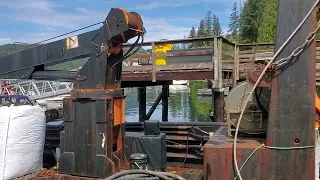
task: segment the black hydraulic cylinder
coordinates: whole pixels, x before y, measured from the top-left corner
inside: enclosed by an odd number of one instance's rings
[[[142,87],[138,88],[138,93],[139,109],[139,122],[142,122],[146,120],[146,87]]]
[[[167,122],[168,120],[168,103],[169,89],[169,85],[163,85],[162,88],[162,120],[163,122]]]
[[[62,81],[66,82],[67,81],[71,81],[71,82],[75,81],[77,74],[77,72],[65,71],[59,71],[50,70],[46,71],[37,71],[35,72],[31,75],[32,79],[41,80],[47,80],[58,81]]]

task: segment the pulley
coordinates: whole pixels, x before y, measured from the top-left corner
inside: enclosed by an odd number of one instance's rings
[[[246,78],[247,82],[253,85],[255,84],[262,73],[266,66],[264,62],[254,62],[256,63],[252,64],[250,68],[246,70]],[[271,83],[271,73],[267,71],[259,83],[258,86],[259,87],[269,88]]]

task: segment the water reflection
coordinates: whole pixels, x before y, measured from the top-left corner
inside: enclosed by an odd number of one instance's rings
[[[169,121],[174,122],[206,122],[211,121],[208,115],[211,108],[211,98],[198,98],[197,91],[201,88],[206,88],[206,83],[201,81],[194,81],[189,83],[189,86],[185,86],[181,85],[170,86],[169,107]],[[137,89],[135,88],[125,89],[126,101],[126,122],[139,122],[139,113],[138,104]],[[160,85],[155,87],[147,87],[147,113],[150,108],[161,91],[162,87]],[[161,102],[158,106],[149,120],[161,120],[162,116],[162,107]]]

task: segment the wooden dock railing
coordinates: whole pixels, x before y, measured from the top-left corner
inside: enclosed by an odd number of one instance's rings
[[[145,80],[150,79],[150,74],[152,77],[153,82],[166,79],[164,74],[168,73],[172,73],[172,76],[176,76],[180,81],[184,76],[183,80],[212,79],[214,88],[220,89],[224,87],[232,87],[240,80],[245,79],[246,73],[245,75],[246,69],[250,68],[255,59],[270,59],[274,53],[274,43],[241,44],[234,43],[222,37],[207,37],[203,38],[182,39],[148,42],[141,44],[142,47],[150,46],[151,51],[142,53],[137,53],[131,56],[126,60],[127,64],[139,63],[143,62],[141,66],[129,67],[124,67],[123,72],[124,76],[128,75],[138,77],[138,73],[145,73]],[[167,44],[179,45],[184,44],[183,48],[170,50],[165,53],[155,53],[155,47],[158,45],[165,45]],[[156,57],[166,57],[166,65],[162,66],[156,66]],[[317,59],[320,60],[320,41],[317,41],[317,52],[316,50]],[[203,43],[207,46],[200,48],[187,48],[188,45],[198,45]],[[317,77],[316,79],[320,81],[320,64],[317,63]],[[181,77],[177,74],[181,72],[183,77]],[[124,46],[130,46],[130,44],[124,44]],[[209,70],[212,74],[208,75]],[[137,80],[141,80],[141,78],[136,78]],[[195,78],[191,76],[197,76]]]

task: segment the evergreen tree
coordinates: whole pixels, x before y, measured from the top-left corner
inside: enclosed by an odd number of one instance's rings
[[[213,21],[212,12],[210,11],[208,11],[205,18],[205,34],[208,38],[208,36],[212,36],[213,32],[212,34],[213,28]]]
[[[220,36],[222,35],[222,31],[219,19],[216,15],[213,15],[213,36]]]
[[[195,29],[193,26],[192,29],[190,31],[188,38],[195,38],[197,34]],[[191,43],[189,46],[189,48],[193,48],[197,46],[196,45],[195,43]]]
[[[203,18],[200,22],[199,29],[198,27],[197,33],[197,37],[205,37],[205,31],[206,33],[205,25],[205,21]],[[203,42],[199,42],[195,44],[197,45],[195,46],[200,47],[202,47],[206,44]]]
[[[205,35],[206,37],[210,37],[213,36],[213,21],[212,12],[210,11],[208,11],[205,18]],[[209,41],[208,41],[206,42],[205,43],[206,46],[211,46],[213,43]]]
[[[234,36],[232,37],[237,37],[239,29],[240,21],[237,8],[237,2],[235,1],[233,5],[232,13],[231,13],[230,17],[230,21],[228,25],[229,29],[228,31],[229,35]]]
[[[204,19],[201,19],[199,27],[197,31],[197,37],[205,37],[205,23]]]
[[[195,38],[197,34],[196,35],[196,31],[194,27],[191,28],[193,29],[191,29],[189,34],[189,38]]]
[[[241,39],[243,43],[250,43],[257,42],[258,35],[258,31],[261,21],[263,8],[265,5],[265,1],[267,0],[247,0],[244,5],[240,18],[240,31]]]
[[[257,42],[275,42],[276,29],[277,21],[277,1],[279,0],[267,0],[262,16],[261,23],[258,30],[258,37]]]

